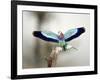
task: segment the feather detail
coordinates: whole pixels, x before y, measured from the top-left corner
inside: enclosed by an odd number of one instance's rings
[[[58,38],[57,40],[56,37],[52,36],[40,31],[34,31],[33,34],[34,36],[43,40],[53,42],[58,42]]]
[[[83,33],[85,32],[85,28],[83,27],[79,27],[81,28],[77,28],[70,30],[64,34],[65,40],[66,42],[74,39],[78,37]],[[69,35],[69,33],[70,33],[70,34]]]

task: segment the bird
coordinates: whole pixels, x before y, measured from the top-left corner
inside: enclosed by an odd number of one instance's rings
[[[64,51],[66,51],[66,47],[68,47],[68,42],[78,37],[85,32],[85,28],[83,27],[77,27],[79,28],[70,29],[64,33],[63,33],[60,31],[58,31],[58,34],[55,33],[51,31],[33,31],[33,36],[34,36],[41,39],[45,41],[51,42],[58,43],[59,46],[63,48]]]

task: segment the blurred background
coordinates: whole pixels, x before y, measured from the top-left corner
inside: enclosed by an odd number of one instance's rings
[[[55,43],[47,42],[39,39],[33,36],[32,33],[34,31],[51,31],[57,33],[59,32],[57,31],[62,31],[63,33],[70,29],[76,28],[79,27],[84,27],[86,28],[86,32],[79,37],[69,42],[69,44],[73,46],[79,50],[71,49],[70,50],[60,53],[58,56],[56,67],[79,66],[88,66],[90,62],[90,30],[89,32],[90,24],[90,16],[89,14],[77,13],[63,13],[45,12],[23,11],[23,43],[22,61],[22,65],[24,69],[27,68],[42,68],[47,67],[47,60],[46,62],[45,57],[48,57],[50,54],[52,50],[52,48],[58,45]]]

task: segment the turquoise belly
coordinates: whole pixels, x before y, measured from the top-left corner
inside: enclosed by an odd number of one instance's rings
[[[59,46],[63,48],[64,52],[66,50],[67,44],[65,41],[59,41]]]
[[[64,47],[62,46],[66,45],[66,42],[64,41],[59,41],[59,46]]]

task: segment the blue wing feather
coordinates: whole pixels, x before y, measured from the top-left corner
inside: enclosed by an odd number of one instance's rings
[[[85,28],[83,27],[78,28],[72,29],[68,31],[64,34],[64,37],[66,42],[74,39],[78,37],[83,33],[85,32]]]
[[[58,40],[58,35],[50,31],[43,31],[41,32],[45,37],[54,39]]]
[[[33,34],[34,36],[46,41],[54,42],[58,42],[58,39],[57,34],[56,34],[52,32],[40,31],[34,31]]]

